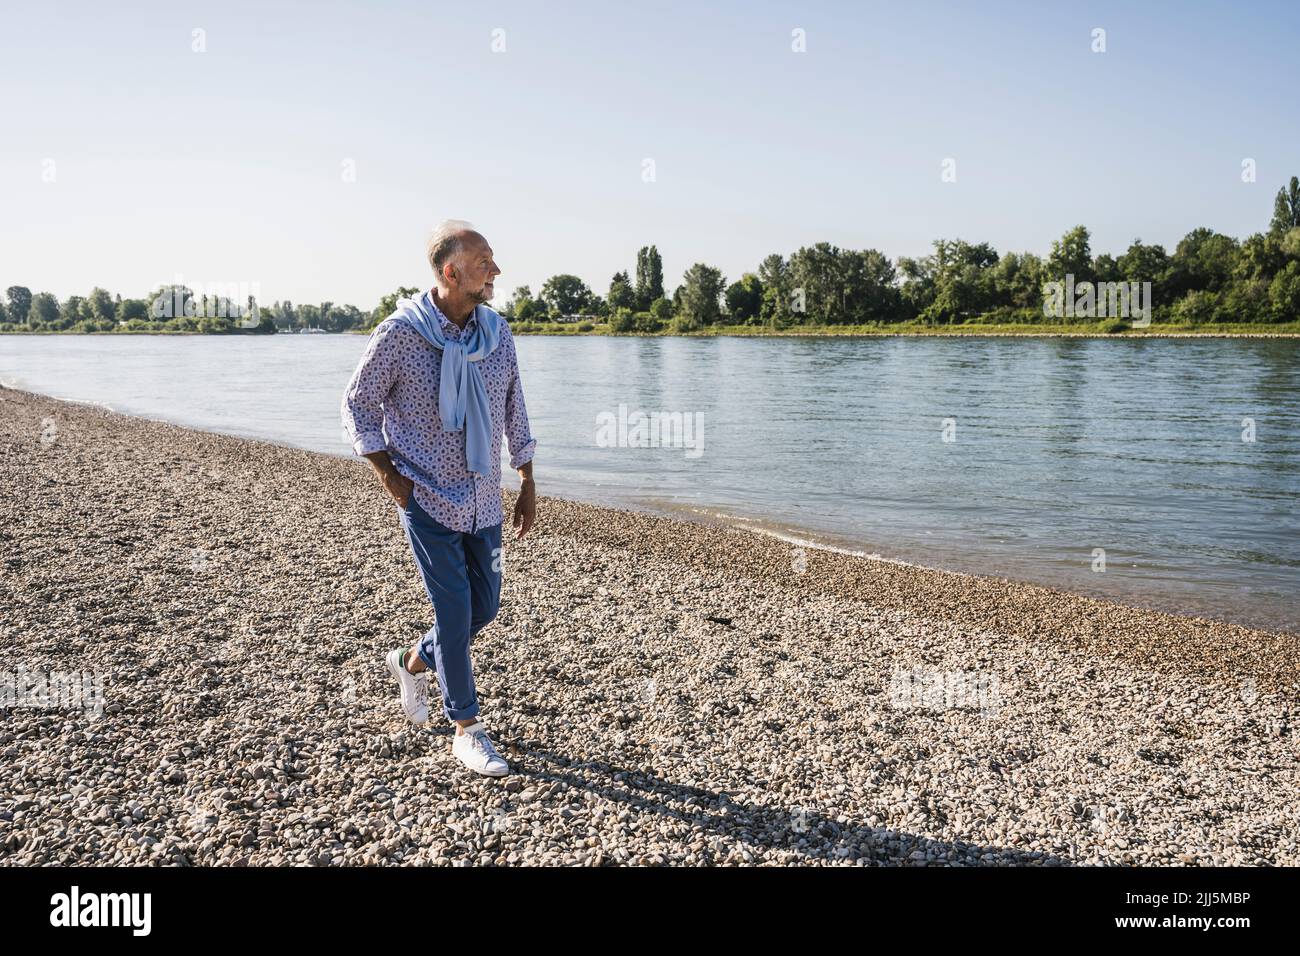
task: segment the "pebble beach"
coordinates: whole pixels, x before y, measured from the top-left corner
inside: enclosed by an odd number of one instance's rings
[[[210,433],[0,387],[0,691],[0,865],[335,865],[1300,865],[1300,636],[1145,610],[1001,579],[950,573],[792,545],[754,532],[572,502],[547,484],[544,448],[537,459],[538,523],[520,543],[505,529],[501,613],[473,642],[483,721],[513,772],[501,780],[474,776],[452,757],[450,725],[409,726],[383,656],[427,631],[433,616],[391,501],[363,461]]]

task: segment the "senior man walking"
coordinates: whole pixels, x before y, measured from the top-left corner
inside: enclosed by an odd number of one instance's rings
[[[520,475],[521,487],[511,519],[516,539],[522,539],[534,522],[536,509],[532,464],[536,441],[531,436],[513,340],[507,322],[485,304],[493,295],[493,279],[500,274],[488,242],[465,221],[445,221],[435,230],[426,247],[436,284],[416,298],[398,300],[396,311],[376,327],[345,392],[341,418],[357,452],[370,462],[385,492],[392,497],[435,614],[435,623],[416,646],[391,650],[386,664],[398,683],[404,713],[417,726],[428,721],[428,675],[439,681],[443,715],[457,726],[452,753],[470,769],[490,777],[508,774],[509,766],[495,749],[480,718],[469,649],[473,636],[496,616],[500,597],[502,524],[500,455],[503,433],[509,442],[510,464]]]

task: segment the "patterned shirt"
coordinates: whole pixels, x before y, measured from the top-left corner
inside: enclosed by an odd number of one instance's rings
[[[490,474],[480,476],[466,470],[465,431],[449,432],[442,429],[438,405],[442,353],[408,324],[389,317],[374,328],[365,351],[345,391],[341,409],[343,424],[358,456],[386,449],[397,471],[413,481],[416,501],[434,520],[455,531],[472,532],[503,523],[500,458],[503,433],[509,443],[511,468],[520,468],[534,457],[536,441],[531,435],[512,333],[502,317],[498,346],[478,363],[487,391],[491,420]],[[474,331],[478,309],[470,317],[463,332],[434,306],[445,337],[455,340]]]

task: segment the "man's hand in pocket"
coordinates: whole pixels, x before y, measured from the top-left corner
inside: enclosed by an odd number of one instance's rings
[[[386,491],[404,510],[407,506],[410,496],[413,492],[414,482],[396,470],[386,450],[366,455]]]
[[[403,509],[407,507],[414,488],[414,482],[394,469],[392,473],[384,473],[381,479],[385,489]]]

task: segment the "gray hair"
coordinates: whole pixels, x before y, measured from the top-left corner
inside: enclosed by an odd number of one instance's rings
[[[463,252],[465,234],[475,232],[473,225],[465,220],[448,219],[441,222],[436,226],[428,240],[426,248],[428,261],[436,276],[441,280],[442,276],[442,268],[449,260]]]

